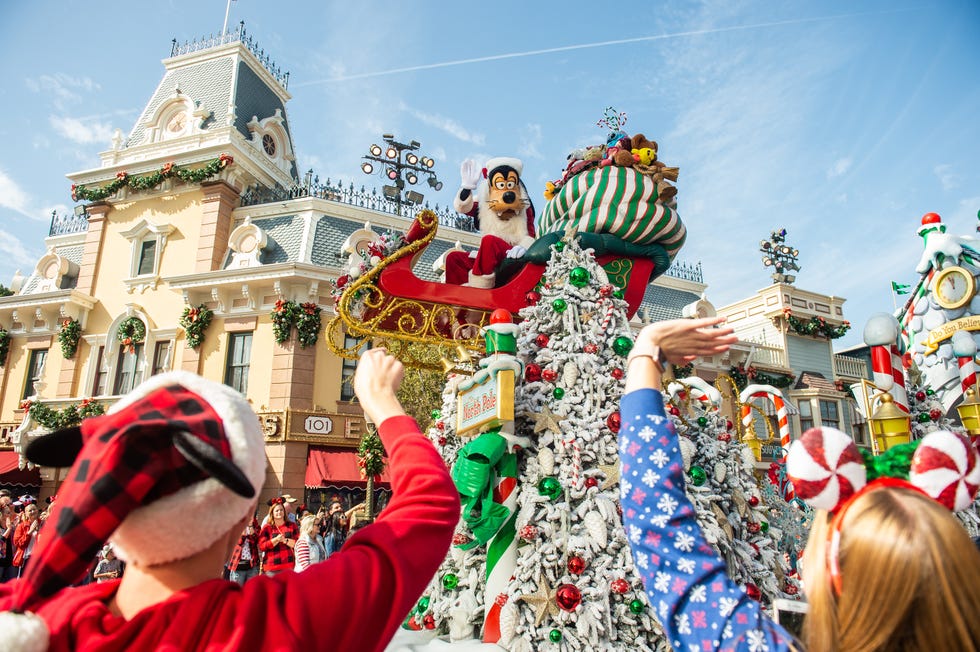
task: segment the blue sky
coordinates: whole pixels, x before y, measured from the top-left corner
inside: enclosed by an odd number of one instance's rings
[[[838,345],[858,344],[868,314],[893,308],[889,281],[912,282],[922,243],[915,233],[923,213],[938,212],[952,232],[973,233],[980,208],[980,3],[901,0],[862,2],[515,2],[268,2],[237,0],[231,4],[230,26],[241,21],[281,68],[290,72],[288,113],[300,168],[367,187],[383,184],[359,171],[360,158],[384,131],[421,142],[446,188],[425,198],[446,206],[457,188],[459,163],[467,157],[518,156],[524,160],[526,182],[540,212],[544,182],[559,177],[569,150],[603,141],[605,131],[594,125],[608,105],[628,114],[627,132],[641,132],[660,143],[660,159],[680,169],[678,204],[690,236],[678,258],[703,264],[710,301],[720,306],[747,296],[770,282],[757,246],[775,228],[786,227],[789,243],[800,250],[799,287],[846,298],[845,315],[856,327]],[[0,6],[0,52],[4,60],[5,98],[0,111],[0,282],[8,285],[16,268],[28,272],[41,254],[52,208],[66,213],[72,207],[65,173],[96,167],[116,127],[128,133],[159,82],[172,37],[183,41],[220,31],[227,6],[223,0],[166,0],[155,2],[35,0]]]

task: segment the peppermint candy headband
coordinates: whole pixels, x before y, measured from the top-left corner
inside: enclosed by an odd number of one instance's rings
[[[815,508],[837,512],[866,485],[880,478],[894,478],[908,481],[910,485],[953,511],[958,511],[970,506],[980,487],[980,454],[966,438],[946,430],[934,431],[921,440],[897,446],[876,457],[859,449],[848,435],[834,428],[812,428],[791,444],[787,457],[787,475],[793,483],[797,496]]]

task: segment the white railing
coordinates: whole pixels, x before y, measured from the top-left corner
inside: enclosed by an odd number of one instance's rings
[[[751,358],[747,363],[753,366],[763,365],[769,367],[788,368],[785,351],[778,347],[764,344],[751,343],[752,353]]]
[[[863,360],[844,355],[834,354],[834,372],[836,377],[863,378],[867,378],[867,369],[866,362]]]

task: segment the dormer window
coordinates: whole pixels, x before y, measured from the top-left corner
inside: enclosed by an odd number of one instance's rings
[[[262,146],[264,151],[269,157],[274,158],[277,150],[276,143],[274,137],[270,134],[265,134],[262,138]]]
[[[124,280],[130,291],[138,290],[155,289],[160,277],[161,261],[170,234],[174,231],[174,227],[168,224],[158,225],[143,220],[122,235],[131,242],[131,257],[129,278]]]
[[[166,135],[171,137],[183,134],[187,127],[188,122],[186,113],[183,110],[172,115],[166,125]]]

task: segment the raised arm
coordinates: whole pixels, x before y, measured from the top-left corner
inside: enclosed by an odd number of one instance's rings
[[[675,650],[788,650],[789,636],[762,613],[760,605],[727,577],[725,566],[704,537],[696,521],[694,508],[686,496],[683,466],[676,430],[665,414],[660,388],[663,361],[686,364],[699,356],[724,352],[736,339],[730,328],[715,328],[723,319],[665,321],[647,326],[640,332],[628,363],[626,390],[620,409],[623,426],[619,434],[622,469],[621,492],[624,519],[634,557],[644,579],[646,591]]]

